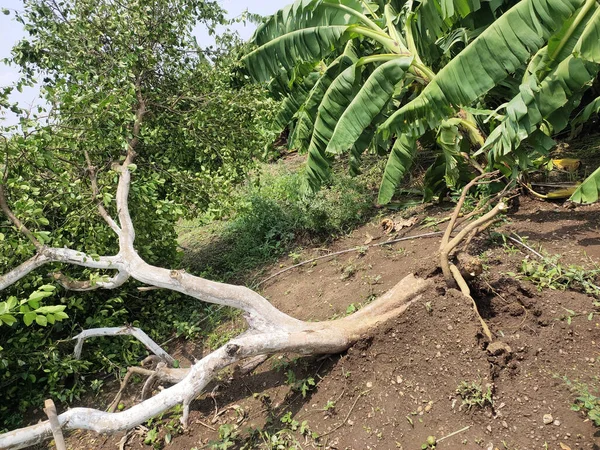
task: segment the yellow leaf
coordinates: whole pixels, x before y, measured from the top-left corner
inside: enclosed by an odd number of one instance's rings
[[[555,199],[568,198],[574,193],[578,186],[574,186],[549,192],[546,197],[550,199]]]
[[[581,163],[579,159],[569,158],[565,158],[561,159],[553,159],[552,162],[555,167],[560,170],[574,171],[578,169]]]

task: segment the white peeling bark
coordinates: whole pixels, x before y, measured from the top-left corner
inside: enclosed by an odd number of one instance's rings
[[[139,340],[146,348],[172,366],[176,362],[173,358],[153,340],[141,329],[134,327],[125,326],[123,327],[110,327],[90,329],[84,331],[73,337],[72,340],[78,340],[74,350],[74,355],[76,359],[80,359],[84,341],[89,338],[103,336],[108,336],[129,335]]]
[[[0,278],[0,290],[9,286],[43,265],[52,262],[68,263],[96,269],[114,270],[118,272],[110,281],[97,283],[101,288],[117,288],[130,277],[151,286],[173,290],[206,302],[224,305],[243,310],[249,326],[248,330],[193,365],[189,370],[164,368],[156,372],[158,379],[177,383],[125,411],[111,413],[89,408],[73,408],[58,416],[58,420],[63,430],[84,429],[106,434],[131,428],[181,403],[184,407],[183,421],[186,425],[191,401],[196,398],[220,370],[243,359],[283,352],[291,352],[308,355],[338,353],[345,350],[362,337],[369,334],[377,325],[401,314],[420,297],[430,283],[410,275],[381,297],[355,314],[335,321],[315,322],[302,322],[280,311],[259,294],[245,287],[215,282],[191,275],[182,270],[171,270],[150,265],[140,258],[134,247],[135,233],[128,207],[128,198],[131,176],[128,168],[134,157],[134,145],[130,143],[130,149],[123,165],[116,167],[120,174],[116,197],[120,227],[111,226],[118,236],[120,252],[116,255],[93,258],[86,254],[72,249],[50,248],[37,245],[38,254]],[[53,435],[48,421],[0,435],[0,449],[17,449],[37,444]],[[97,329],[77,335],[79,351],[85,336],[97,335]],[[137,113],[143,115],[143,103]],[[150,350],[161,353],[160,347]]]
[[[281,326],[278,330],[261,332],[252,329],[233,339],[192,366],[182,380],[173,386],[163,390],[153,397],[138,404],[122,412],[110,413],[89,408],[72,408],[58,417],[62,430],[84,429],[102,433],[112,433],[132,428],[169,409],[178,404],[184,404],[184,417],[192,400],[197,397],[219,371],[241,360],[259,355],[283,352],[290,352],[302,354],[325,354],[338,353],[345,350],[380,324],[403,313],[411,304],[418,300],[430,283],[409,275],[376,301],[352,315],[338,320],[321,322],[309,322],[295,321],[292,327]],[[0,449],[18,449],[37,444],[52,436],[51,426],[47,421],[32,426],[16,430],[0,435]]]

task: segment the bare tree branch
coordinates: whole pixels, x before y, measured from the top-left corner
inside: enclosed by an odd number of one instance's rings
[[[259,355],[280,352],[292,352],[302,354],[322,354],[337,353],[346,349],[378,325],[403,313],[412,304],[418,300],[430,283],[409,275],[376,301],[352,315],[335,321],[317,322],[301,322],[289,328],[283,325],[274,331],[259,331],[251,327],[249,330],[203,358],[191,367],[185,377],[177,384],[161,391],[156,395],[122,412],[111,413],[89,408],[73,408],[57,417],[63,430],[81,429],[90,430],[100,433],[112,433],[131,428],[178,404],[184,404],[183,423],[187,423],[190,402],[196,398],[219,371],[241,360]],[[47,421],[25,428],[16,430],[0,435],[0,448],[15,449],[37,444],[52,436],[51,427]]]
[[[90,329],[86,330],[75,336],[71,339],[78,340],[74,350],[74,355],[76,359],[80,359],[84,341],[89,338],[101,336],[106,336],[129,335],[139,340],[146,348],[172,366],[174,365],[175,360],[142,330],[135,327],[123,326],[125,327],[110,327]]]
[[[96,200],[97,204],[98,211],[101,216],[114,232],[119,236],[120,229],[112,217],[107,212],[99,198],[99,191],[97,183],[97,176],[96,167],[93,165],[88,152],[85,149],[84,153],[86,161],[90,179],[92,191],[92,194]]]
[[[93,281],[91,280],[75,280],[59,272],[54,272],[49,275],[56,280],[62,287],[68,290],[81,292],[86,291],[96,290],[101,288],[106,289],[114,289],[123,285],[129,278],[129,274],[124,271],[119,271],[114,277],[110,277],[106,281],[102,280]]]
[[[127,273],[119,255],[115,256],[107,256],[93,257],[82,252],[70,249],[45,247],[42,246],[36,255],[20,265],[6,274],[0,276],[0,290],[4,289],[18,281],[36,269],[48,263],[57,262],[72,264],[90,268],[101,269],[114,269],[124,273]]]

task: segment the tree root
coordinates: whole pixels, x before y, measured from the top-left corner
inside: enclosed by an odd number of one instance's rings
[[[479,313],[476,302],[472,297],[470,293],[470,289],[463,275],[456,265],[451,262],[450,257],[459,245],[464,241],[465,247],[469,245],[474,236],[486,229],[490,226],[497,220],[496,216],[501,212],[507,209],[506,203],[501,200],[488,212],[479,218],[467,224],[455,237],[451,239],[451,235],[454,230],[463,205],[470,189],[477,184],[488,183],[494,181],[481,181],[495,176],[499,173],[498,171],[479,175],[466,185],[456,206],[441,241],[440,248],[440,265],[445,279],[448,285],[453,287],[458,286],[462,293],[471,300],[473,309],[479,320],[484,333],[491,343],[493,338],[489,328]],[[469,219],[482,211],[489,203],[492,199],[491,198],[484,201],[480,201],[474,211],[464,217],[463,222]]]

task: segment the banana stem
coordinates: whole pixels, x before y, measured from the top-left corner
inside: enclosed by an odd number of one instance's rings
[[[350,14],[358,18],[366,25],[373,30],[381,33],[385,35],[385,33],[382,28],[378,26],[375,22],[370,19],[365,15],[351,8],[341,4],[330,4],[330,6],[341,9]]]
[[[393,53],[402,55],[403,54],[397,42],[390,38],[387,34],[383,33],[376,32],[372,30],[365,27],[359,26],[354,26],[351,30],[366,37],[368,37],[380,43],[388,50]]]

